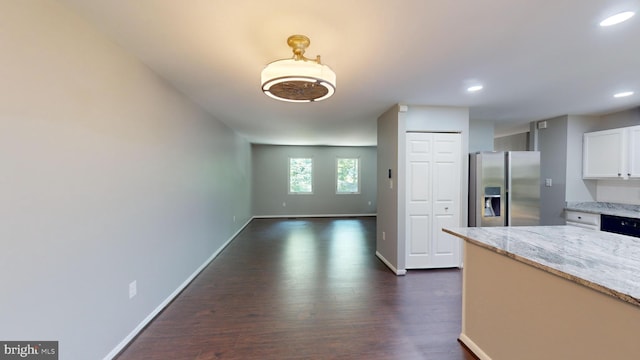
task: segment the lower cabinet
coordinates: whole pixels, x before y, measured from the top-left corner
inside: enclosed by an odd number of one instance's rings
[[[565,211],[566,225],[567,225],[596,230],[600,230],[600,215],[598,214],[590,213],[568,210]]]

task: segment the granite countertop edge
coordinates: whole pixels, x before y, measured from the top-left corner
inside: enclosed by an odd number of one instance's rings
[[[443,227],[443,231],[480,247],[523,263],[560,277],[580,285],[582,285],[604,294],[608,295],[630,304],[640,307],[640,299],[625,293],[583,278],[563,271],[541,263],[523,256],[510,252],[506,250],[470,237],[455,231],[456,229],[450,230]],[[592,230],[583,230],[586,231],[594,231]]]
[[[603,202],[566,202],[565,209],[567,210],[584,212],[586,213],[601,214],[619,216],[640,219],[640,205],[634,205]]]

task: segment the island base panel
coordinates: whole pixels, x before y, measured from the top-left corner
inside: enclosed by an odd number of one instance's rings
[[[463,320],[460,340],[482,360],[538,359],[635,359],[640,353],[640,343],[637,339],[640,332],[640,308],[573,282],[465,241],[463,288]]]

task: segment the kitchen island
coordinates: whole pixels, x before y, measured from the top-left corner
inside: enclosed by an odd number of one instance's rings
[[[463,287],[463,308],[462,331],[459,340],[481,359],[503,360],[516,359],[630,359],[640,357],[640,239],[626,236],[568,226],[457,228],[443,230],[465,240]]]

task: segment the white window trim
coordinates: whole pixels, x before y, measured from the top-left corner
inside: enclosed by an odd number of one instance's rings
[[[313,195],[315,186],[315,172],[314,167],[315,169],[314,158],[311,156],[289,156],[287,159],[287,193],[291,195]],[[311,175],[311,192],[292,192],[291,189],[291,176],[290,178],[291,172],[290,167],[291,163],[291,159],[311,159],[312,172]]]
[[[357,195],[361,193],[362,185],[362,181],[361,172],[362,164],[360,156],[350,156],[352,157],[344,156],[339,156],[335,158],[334,171],[334,175],[335,189],[336,195]],[[340,192],[338,189],[338,161],[341,159],[353,159],[357,160],[357,178],[358,192]]]

